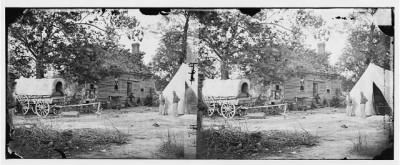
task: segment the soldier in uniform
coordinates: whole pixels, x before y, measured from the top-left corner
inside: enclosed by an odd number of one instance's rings
[[[159,105],[160,103],[159,108],[159,113],[160,115],[164,115],[165,105],[165,100],[162,94],[160,94],[159,97]]]
[[[361,116],[362,118],[366,118],[365,106],[368,101],[369,100],[365,97],[363,92],[360,92],[361,97],[360,102],[360,108]]]
[[[177,95],[175,91],[173,91],[173,109],[174,115],[178,116],[179,115],[183,115],[183,113],[179,111],[178,106],[178,102],[179,104],[180,99]]]
[[[350,92],[347,92],[346,99],[346,112],[347,116],[353,116],[352,105],[352,100],[350,94]]]

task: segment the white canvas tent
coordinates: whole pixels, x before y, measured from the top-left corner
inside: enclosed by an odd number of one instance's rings
[[[350,92],[350,94],[353,104],[353,109],[358,117],[360,114],[360,109],[361,91],[368,100],[365,106],[365,111],[367,116],[370,115],[375,115],[376,113],[375,105],[373,97],[377,92],[373,90],[374,85],[379,89],[388,105],[393,111],[393,72],[382,68],[376,65],[371,63],[367,68],[361,77]]]
[[[198,79],[197,75],[198,69],[197,71],[197,66],[193,67],[195,68],[195,74],[193,75],[194,81],[190,81],[191,77],[189,73],[193,70],[192,69],[189,65],[184,63],[180,67],[172,79],[165,88],[162,92],[162,94],[165,99],[166,108],[169,115],[184,114],[189,111],[186,104],[188,104],[186,99],[190,99],[185,97],[186,90],[190,90],[195,93],[196,99],[198,95],[197,92],[197,85],[198,87],[197,79]],[[173,107],[173,91],[175,91],[180,100],[178,104],[177,112],[174,112]],[[188,89],[186,89],[185,85],[186,87],[187,85]],[[195,100],[192,97],[191,100]]]

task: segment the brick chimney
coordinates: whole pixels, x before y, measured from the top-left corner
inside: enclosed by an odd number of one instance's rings
[[[139,54],[140,52],[140,44],[138,43],[134,43],[130,46],[132,46],[132,54]]]
[[[322,43],[318,43],[317,46],[317,53],[320,54],[325,54],[325,44],[323,41]]]

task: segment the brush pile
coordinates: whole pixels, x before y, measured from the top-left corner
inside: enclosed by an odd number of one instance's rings
[[[74,153],[76,153],[100,150],[107,148],[112,144],[126,144],[129,136],[116,130],[94,129],[82,129],[59,130],[44,126],[40,127],[35,126],[30,128],[24,127],[16,128],[12,138],[13,140],[10,144],[13,150],[21,154],[25,158],[40,158],[44,159],[49,158],[60,158],[60,155],[53,150],[61,150],[68,156]]]
[[[317,141],[317,137],[312,135],[305,131],[300,132],[296,131],[279,131],[275,130],[271,131],[267,131],[249,132],[238,129],[227,127],[229,128],[217,129],[210,129],[202,131],[202,137],[206,138],[205,139],[206,145],[206,159],[248,159],[260,153],[278,153],[284,151],[290,151],[301,146],[311,146],[316,145]]]

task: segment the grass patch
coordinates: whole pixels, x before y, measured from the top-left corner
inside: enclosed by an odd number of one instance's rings
[[[167,158],[173,158],[180,159],[184,158],[184,147],[182,143],[177,143],[176,136],[176,135],[172,133],[168,130],[167,136],[163,137],[163,141],[159,150],[159,151],[167,156]]]
[[[30,128],[22,127],[16,128],[12,137],[11,148],[25,158],[38,158],[42,159],[51,158],[61,158],[60,154],[53,150],[56,149],[63,151],[68,156],[75,153],[76,154],[81,152],[96,151],[108,148],[112,144],[125,144],[128,140],[128,135],[122,133],[117,130],[105,129],[91,129],[87,128],[83,129],[59,130],[44,126],[40,127],[35,126]]]
[[[300,146],[313,146],[318,142],[317,137],[312,135],[306,131],[280,131],[276,130],[270,131],[246,132],[239,129],[229,128],[223,128],[218,130],[212,129],[207,129],[202,132],[202,136],[206,145],[206,150],[205,159],[246,159],[251,157],[255,158],[253,154],[264,153],[271,153],[278,152],[287,151],[291,150]]]

